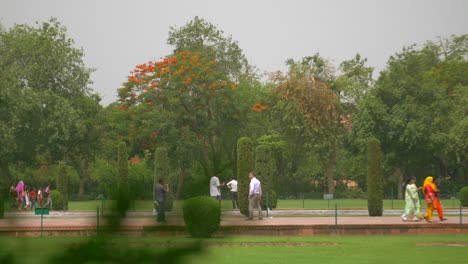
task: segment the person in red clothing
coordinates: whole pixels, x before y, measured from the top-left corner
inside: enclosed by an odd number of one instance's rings
[[[31,203],[31,210],[34,210],[36,208],[37,200],[36,189],[33,187],[29,194],[29,198]]]
[[[439,190],[435,184],[434,185],[433,177],[429,176],[425,179],[424,183],[423,188],[422,190],[425,195],[425,199],[427,204],[427,210],[426,214],[424,218],[427,222],[432,222],[432,216],[435,208],[438,212],[439,217],[441,221],[447,220],[443,215],[443,211],[439,200],[435,193]]]
[[[443,221],[448,219],[444,217],[443,209],[442,205],[440,201],[440,191],[437,180],[435,179],[433,179],[433,183],[435,188],[434,195],[434,207],[437,211],[440,221]]]

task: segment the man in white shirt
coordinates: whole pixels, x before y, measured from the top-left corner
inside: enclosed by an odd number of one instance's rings
[[[214,198],[220,203],[221,203],[221,195],[220,188],[225,184],[221,184],[218,177],[216,176],[212,176],[212,177],[210,180],[210,196]]]
[[[261,185],[260,181],[256,178],[256,175],[252,172],[250,172],[249,175],[250,180],[249,197],[249,218],[246,219],[249,220],[253,220],[253,211],[254,207],[257,207],[259,216],[259,220],[262,220],[262,216],[261,201],[262,192]]]
[[[238,183],[233,177],[226,185],[230,190],[231,191],[231,195],[232,201],[233,209],[240,208],[238,207],[237,188]]]

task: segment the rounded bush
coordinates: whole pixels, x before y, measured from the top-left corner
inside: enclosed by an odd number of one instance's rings
[[[201,238],[205,238],[210,237],[214,232],[218,230],[220,224],[221,210],[219,202],[211,197],[203,196],[198,196],[189,199],[184,202],[183,207],[183,214],[184,220],[187,230],[192,237]]]
[[[460,190],[459,195],[459,199],[463,207],[468,207],[468,186],[464,187]]]

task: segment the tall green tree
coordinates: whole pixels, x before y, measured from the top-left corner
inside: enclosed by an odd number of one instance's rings
[[[428,42],[420,48],[413,46],[407,47],[389,59],[387,67],[381,74],[374,88],[358,106],[358,112],[353,121],[353,131],[358,135],[356,142],[364,143],[366,137],[375,136],[382,142],[382,147],[386,155],[384,160],[390,174],[397,172],[397,181],[401,182],[404,177],[415,176],[422,177],[427,174],[446,175],[455,176],[454,171],[466,169],[466,160],[460,157],[466,157],[466,149],[454,147],[465,137],[463,126],[466,115],[466,93],[468,80],[466,47],[468,42],[466,36],[459,37],[454,36],[438,43]]]
[[[130,205],[129,183],[128,180],[128,156],[127,147],[125,142],[120,142],[117,147],[117,164],[118,168],[117,172],[118,182],[117,190],[118,188],[117,207],[117,211],[121,217],[125,217]]]
[[[260,145],[256,147],[255,156],[255,172],[261,182],[262,188],[262,207],[266,208],[267,203],[266,203],[268,195],[268,208],[276,208],[276,193],[274,189],[274,178],[277,176],[276,171],[276,166],[271,147],[267,145]]]
[[[243,215],[247,216],[249,215],[248,206],[249,184],[250,182],[248,177],[249,173],[253,171],[255,165],[254,154],[254,150],[253,141],[247,137],[243,137],[238,140],[237,149],[237,165],[238,197],[239,207],[240,211]]]
[[[308,152],[317,154],[323,169],[328,188],[328,193],[334,193],[334,168],[336,161],[336,152],[341,140],[342,134],[344,133],[343,126],[340,122],[340,110],[339,106],[340,102],[336,92],[332,89],[335,82],[335,77],[334,72],[329,62],[317,54],[310,57],[306,57],[297,62],[293,60],[288,60],[289,71],[285,74],[280,74],[274,77],[278,87],[275,92],[281,102],[275,106],[278,113],[283,116],[288,115],[288,118],[283,117],[279,120],[285,120],[289,125],[283,126],[282,130],[287,129],[293,132],[300,141],[306,141],[305,144],[297,144],[304,146]]]
[[[368,210],[370,216],[382,216],[383,210],[383,184],[382,155],[380,144],[379,140],[375,138],[370,138],[368,142],[367,155],[367,188]]]
[[[66,28],[53,18],[35,27],[27,25],[16,25],[8,30],[0,28],[0,92],[0,107],[1,113],[9,113],[0,115],[0,130],[2,146],[0,150],[0,172],[3,176],[8,177],[8,164],[14,161],[34,162],[38,156],[44,157],[50,165],[59,160],[68,160],[70,154],[81,144],[85,144],[88,131],[86,124],[88,120],[93,118],[89,116],[88,107],[92,104],[97,107],[100,99],[89,89],[91,69],[86,66],[83,61],[84,54],[82,50],[74,47],[74,41],[68,37]],[[90,101],[90,104],[83,104],[83,97]]]
[[[154,176],[153,193],[160,179],[163,179],[165,183],[167,183],[170,187],[170,192],[166,194],[166,198],[167,198],[165,206],[165,211],[171,211],[173,207],[173,195],[172,190],[173,184],[173,180],[170,173],[170,165],[168,156],[167,149],[163,147],[160,147],[156,149],[154,161]],[[156,193],[154,193],[154,197],[156,197]]]

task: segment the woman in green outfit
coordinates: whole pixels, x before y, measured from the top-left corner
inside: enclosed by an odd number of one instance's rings
[[[408,221],[406,220],[415,221],[419,221],[423,219],[423,217],[420,211],[420,204],[419,199],[418,192],[421,188],[422,187],[417,188],[415,183],[417,178],[413,177],[409,179],[408,179],[405,190],[405,213],[401,216],[403,221]]]

